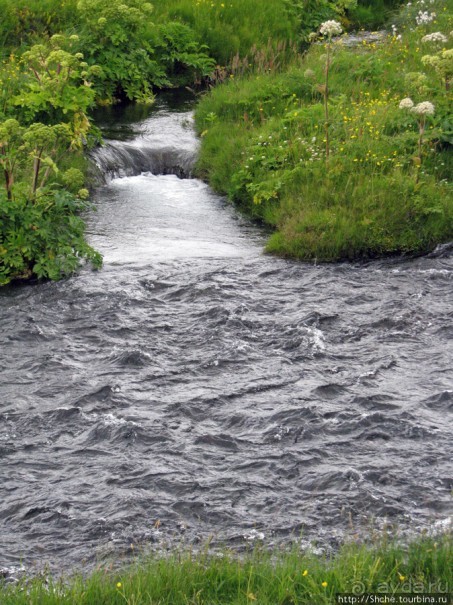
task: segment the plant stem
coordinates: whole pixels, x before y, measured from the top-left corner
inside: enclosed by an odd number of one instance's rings
[[[330,56],[330,38],[326,45],[326,54],[325,81],[324,97],[325,113],[325,128],[326,150],[326,167],[328,164],[329,156],[330,152],[329,137],[329,110],[328,106],[329,90],[329,78]]]
[[[419,128],[418,151],[418,159],[419,161],[417,166],[416,179],[416,184],[417,182],[418,184],[420,175],[422,163],[422,155],[423,137],[425,130],[425,122],[426,124],[425,118],[421,118],[419,122]]]

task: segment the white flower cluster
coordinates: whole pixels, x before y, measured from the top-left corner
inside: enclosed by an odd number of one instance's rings
[[[416,17],[416,21],[417,25],[425,25],[431,23],[436,17],[436,13],[434,12],[430,13],[427,11],[419,11],[419,12]]]
[[[408,97],[401,100],[399,104],[399,108],[405,110],[409,110],[413,113],[417,115],[434,115],[435,111],[435,106],[431,102],[427,101],[422,102],[415,105],[411,98]]]
[[[435,111],[435,106],[430,102],[429,101],[425,101],[418,104],[414,107],[411,110],[411,112],[417,115],[434,115]]]
[[[324,36],[331,37],[335,35],[339,35],[342,33],[343,29],[340,23],[334,20],[328,20],[321,24],[320,29],[320,33]]]
[[[445,43],[449,40],[448,39],[445,35],[440,32],[435,32],[426,35],[420,40],[424,43]]]
[[[402,109],[412,109],[414,106],[414,102],[408,97],[403,99],[402,99],[400,103],[399,104],[399,108]]]

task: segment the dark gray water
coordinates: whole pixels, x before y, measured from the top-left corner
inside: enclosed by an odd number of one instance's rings
[[[452,506],[451,415],[453,404],[452,362],[453,324],[452,298],[453,248],[445,245],[425,258],[318,266],[286,261],[262,255],[263,234],[199,181],[149,173],[111,180],[95,194],[98,211],[89,217],[90,240],[106,257],[102,272],[86,270],[68,281],[0,290],[0,357],[1,379],[0,420],[0,566],[13,571],[22,563],[28,571],[47,562],[55,569],[66,569],[107,556],[120,557],[135,545],[201,541],[214,534],[216,540],[237,546],[261,538],[270,543],[302,535],[303,545],[313,540],[325,548],[336,544],[346,535],[390,523],[406,532],[447,525]],[[171,171],[155,163],[155,157],[184,158],[184,173],[188,174],[196,149],[190,115],[162,104],[139,122],[126,115],[117,116],[108,134],[117,138],[96,160],[104,167],[138,149],[140,160],[137,170]],[[150,166],[143,165],[144,149],[149,149]],[[134,159],[129,161],[125,174],[134,174]]]

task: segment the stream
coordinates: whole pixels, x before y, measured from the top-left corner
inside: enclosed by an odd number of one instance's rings
[[[444,245],[425,257],[388,259],[362,263],[315,265],[285,260],[262,254],[266,235],[200,180],[190,178],[198,147],[192,124],[191,104],[162,96],[153,108],[113,108],[98,118],[108,141],[93,157],[106,180],[94,193],[96,209],[88,215],[89,240],[104,256],[104,268],[97,273],[85,267],[76,277],[59,282],[0,289],[0,575],[15,579],[22,569],[31,574],[45,564],[57,571],[91,567],[98,562],[123,559],[142,548],[160,551],[180,543],[225,545],[239,549],[258,540],[271,545],[292,539],[328,552],[344,540],[390,528],[405,536],[447,527],[452,510],[453,306],[453,245]]]

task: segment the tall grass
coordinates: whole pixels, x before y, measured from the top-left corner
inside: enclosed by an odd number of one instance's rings
[[[270,553],[259,548],[240,557],[227,552],[217,556],[205,554],[194,555],[189,552],[174,552],[166,558],[148,558],[120,571],[99,570],[86,579],[80,577],[60,582],[46,576],[22,581],[17,585],[0,587],[0,602],[4,605],[250,605],[319,605],[335,603],[337,594],[347,593],[360,597],[368,592],[390,597],[392,594],[437,593],[447,597],[453,581],[453,561],[450,536],[445,536],[436,541],[432,539],[421,540],[406,547],[384,543],[379,546],[345,546],[339,554],[332,558],[303,554],[297,550]]]
[[[242,57],[248,54],[252,47],[265,47],[271,41],[276,44],[282,41],[287,42],[296,37],[296,21],[289,16],[285,4],[285,0],[246,0],[155,0],[153,3],[157,20],[180,20],[190,25],[197,35],[200,42],[208,46],[211,54],[220,65],[227,65],[237,53]]]
[[[77,24],[77,0],[0,0],[0,51],[5,54],[12,48],[39,41],[42,37],[70,30]]]

